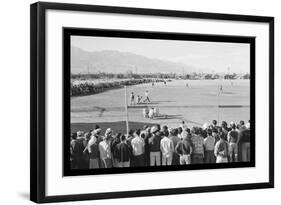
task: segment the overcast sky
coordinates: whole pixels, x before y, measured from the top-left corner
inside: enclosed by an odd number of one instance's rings
[[[230,71],[239,73],[240,72],[245,73],[250,71],[250,48],[249,44],[233,43],[200,42],[192,41],[159,40],[119,38],[99,37],[75,36],[71,36],[71,46],[75,46],[87,51],[118,50],[116,51],[130,52],[152,58],[184,63],[193,66],[198,67],[198,70],[209,72],[227,72],[227,68],[230,67]]]

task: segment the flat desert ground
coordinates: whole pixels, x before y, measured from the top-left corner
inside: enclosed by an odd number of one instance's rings
[[[165,85],[163,83],[157,83],[153,86],[150,84],[145,84],[127,87],[128,114],[129,124],[130,128],[136,128],[145,124],[155,124],[166,125],[172,127],[178,127],[183,120],[190,126],[196,125],[200,126],[204,123],[216,119],[220,124],[222,120],[229,122],[231,121],[238,122],[242,120],[246,121],[250,119],[250,80],[173,80]],[[93,128],[96,123],[103,128],[110,127],[115,128],[122,133],[125,129],[125,122],[126,118],[125,105],[125,88],[106,91],[102,93],[92,95],[77,97],[71,97],[71,131],[81,130],[86,131]],[[151,103],[144,103],[132,106],[129,105],[129,94],[134,91],[135,97],[139,95],[144,97],[145,90],[148,90]],[[145,106],[159,108],[161,116],[155,119],[149,119],[143,117],[142,111]],[[223,88],[223,92],[218,95],[220,84]],[[185,86],[188,82],[189,87]]]

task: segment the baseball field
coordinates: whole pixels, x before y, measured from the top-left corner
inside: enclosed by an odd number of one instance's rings
[[[237,122],[241,120],[248,121],[250,118],[250,80],[172,80],[171,82],[163,83],[148,84],[144,84],[123,88],[111,90],[101,93],[92,95],[77,97],[71,97],[71,132],[81,130],[86,131],[93,128],[97,124],[103,128],[111,127],[117,132],[126,132],[126,126],[125,121],[127,117],[125,106],[127,99],[129,127],[133,129],[138,127],[140,128],[146,124],[155,124],[166,125],[170,127],[177,127],[183,120],[190,126],[196,125],[200,126],[204,123],[216,119],[220,124],[223,119],[228,122],[232,121]],[[130,94],[133,92],[135,96],[135,102],[138,95],[144,99],[146,89],[148,92],[151,103],[130,104]],[[160,116],[151,119],[143,117],[143,109],[146,107],[159,109]],[[125,92],[128,94],[125,99]]]

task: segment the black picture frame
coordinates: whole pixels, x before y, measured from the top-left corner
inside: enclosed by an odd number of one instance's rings
[[[148,196],[160,195],[181,194],[203,192],[238,190],[267,188],[274,188],[274,17],[225,14],[196,12],[134,8],[90,5],[55,3],[39,2],[31,5],[30,12],[30,199],[35,202],[39,203],[68,201],[85,200],[91,200],[117,198]],[[237,184],[214,186],[163,189],[151,190],[140,190],[136,191],[96,193],[67,195],[49,196],[46,195],[46,175],[45,154],[46,130],[45,126],[46,106],[46,95],[45,91],[46,87],[45,73],[46,75],[45,61],[46,13],[48,9],[72,11],[80,11],[106,13],[115,13],[135,15],[186,18],[205,19],[267,23],[269,26],[269,46],[268,50],[269,54],[269,126],[269,181],[259,183]]]
[[[251,136],[254,136],[251,140],[251,158],[249,162],[243,162],[212,164],[193,164],[177,166],[164,166],[142,167],[115,168],[85,169],[71,169],[69,160],[70,156],[70,142],[69,137],[71,134],[70,112],[71,114],[70,96],[71,70],[70,62],[71,60],[71,44],[70,40],[71,36],[86,36],[123,38],[140,39],[153,39],[185,41],[232,43],[238,43],[249,44],[250,50],[250,76],[255,76],[255,37],[251,36],[242,36],[218,35],[200,34],[165,32],[138,31],[128,30],[99,29],[77,28],[73,28],[63,27],[63,83],[64,87],[63,91],[64,95],[63,102],[63,131],[64,140],[63,144],[64,148],[63,160],[64,164],[63,175],[68,176],[94,175],[105,174],[135,173],[144,172],[157,172],[170,171],[191,170],[214,169],[239,168],[246,167],[255,167],[255,77],[250,79],[250,106]]]

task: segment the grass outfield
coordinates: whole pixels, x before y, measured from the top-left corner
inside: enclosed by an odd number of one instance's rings
[[[182,120],[186,121],[189,125],[201,125],[214,119],[218,120],[219,124],[223,120],[228,122],[232,121],[237,122],[241,120],[248,121],[250,118],[250,80],[198,80],[194,81],[182,80],[174,80],[166,85],[162,83],[155,83],[155,86],[147,84],[132,86],[127,88],[127,95],[134,91],[135,96],[140,95],[144,97],[144,92],[148,89],[151,103],[132,106],[128,107],[128,113],[130,124],[130,128],[134,128],[136,121],[141,127],[145,124],[157,124],[178,127]],[[85,128],[87,130],[92,128],[94,124],[100,124],[110,127],[115,126],[115,130],[123,130],[125,126],[126,115],[125,110],[125,89],[117,89],[98,94],[80,97],[71,97],[71,125],[73,130]],[[162,118],[150,119],[144,118],[142,114],[142,110],[145,106],[152,107],[159,107],[160,113],[167,117]],[[223,85],[223,93],[218,95],[219,85]],[[187,82],[190,87],[185,87]]]

